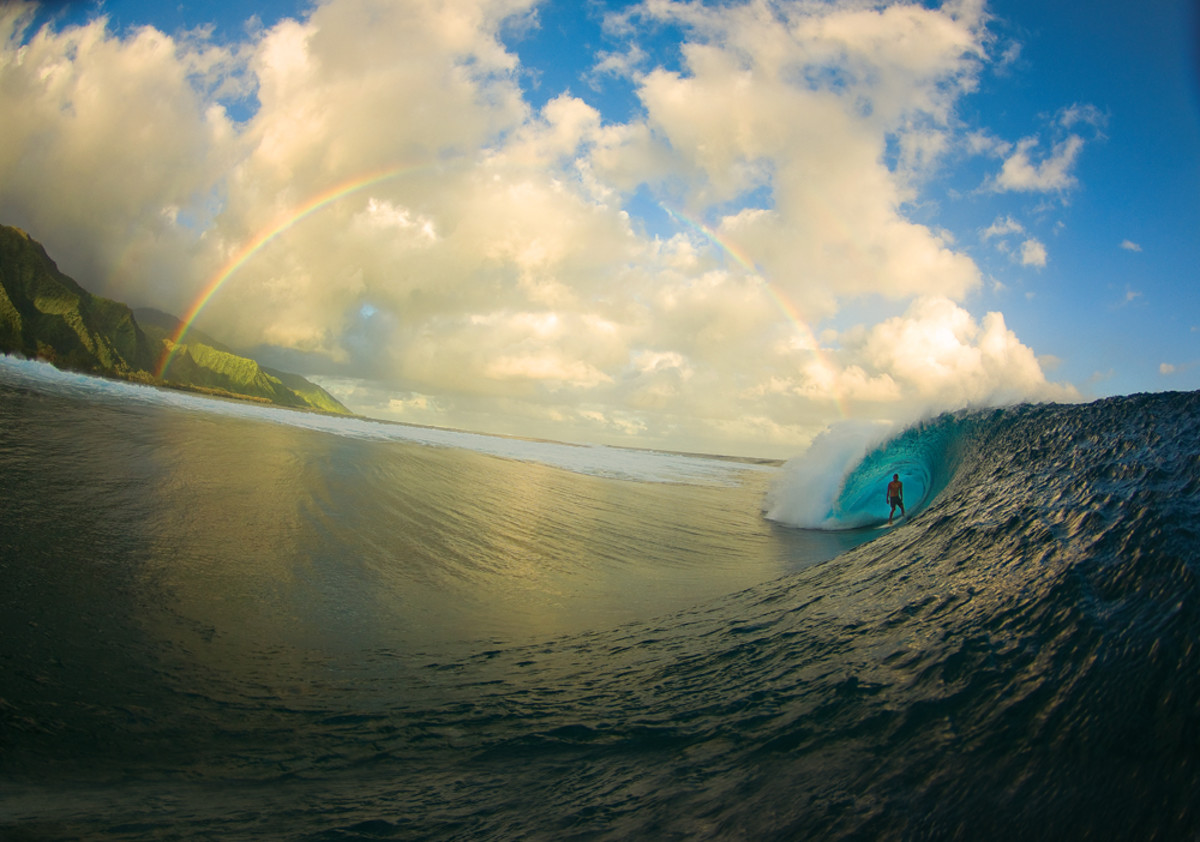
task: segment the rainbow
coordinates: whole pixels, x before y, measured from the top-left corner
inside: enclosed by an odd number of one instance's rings
[[[738,245],[720,236],[708,226],[701,222],[660,204],[661,208],[675,221],[697,232],[743,268],[763,281],[764,286],[770,297],[812,350],[813,356],[822,367],[829,371],[836,370],[823,351],[814,332],[797,307],[785,294]],[[831,397],[842,418],[848,418],[848,409],[839,391],[835,390]]]
[[[205,285],[183,315],[175,332],[169,337],[154,373],[157,378],[163,378],[176,352],[181,346],[182,340],[200,313],[212,298],[233,275],[267,244],[305,218],[340,199],[371,186],[425,168],[410,166],[399,166],[358,176],[334,186],[310,198],[275,222],[263,229],[239,249]]]

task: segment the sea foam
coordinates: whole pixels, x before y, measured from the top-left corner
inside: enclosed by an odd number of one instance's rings
[[[775,466],[696,455],[598,445],[586,445],[494,435],[363,418],[328,415],[234,400],[215,399],[186,392],[102,378],[60,370],[47,363],[0,355],[0,371],[7,380],[78,397],[87,396],[167,406],[237,418],[282,424],[344,437],[463,449],[501,458],[541,464],[586,475],[636,481],[730,486],[740,484],[745,471],[777,471]]]

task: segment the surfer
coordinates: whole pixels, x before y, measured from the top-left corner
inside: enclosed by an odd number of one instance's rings
[[[903,486],[897,474],[893,474],[893,480],[888,484],[886,493],[887,501],[891,507],[889,514],[888,524],[891,525],[896,507],[900,508],[902,517],[906,516],[903,501]]]

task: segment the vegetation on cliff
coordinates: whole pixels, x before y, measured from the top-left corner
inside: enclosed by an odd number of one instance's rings
[[[42,359],[60,368],[160,385],[346,415],[350,411],[320,387],[298,375],[262,368],[256,361],[237,354],[210,337],[191,329],[186,335],[187,342],[175,349],[167,380],[153,374],[159,360],[171,348],[179,320],[154,310],[134,311],[122,303],[93,295],[61,271],[39,243],[18,228],[0,226],[0,352]]]

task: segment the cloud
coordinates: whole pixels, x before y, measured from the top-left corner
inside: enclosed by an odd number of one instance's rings
[[[1012,259],[1025,266],[1045,267],[1047,260],[1047,252],[1044,244],[1035,237],[1025,237],[1017,251],[1013,252],[1008,239],[1009,235],[1021,235],[1025,233],[1025,227],[1010,216],[995,219],[991,225],[979,233],[983,242],[995,241],[995,248],[1002,253],[1011,254]]]
[[[332,0],[224,47],[197,33],[176,39],[148,28],[114,35],[103,22],[29,35],[12,6],[0,10],[0,113],[21,115],[0,137],[0,215],[42,239],[69,272],[101,294],[182,312],[214,279],[227,278],[202,312],[199,324],[237,347],[275,349],[326,373],[321,381],[361,413],[499,432],[739,452],[789,453],[842,413],[909,420],[934,407],[1074,393],[1046,381],[1036,357],[993,312],[977,319],[962,304],[983,281],[978,266],[941,230],[910,215],[924,185],[961,141],[956,105],[978,83],[988,37],[982,5],[736,4],[645,3],[609,22],[617,48],[594,57],[593,76],[622,75],[632,80],[642,111],[612,123],[585,97],[562,93],[536,109],[522,96],[520,59],[500,39],[505,27],[530,22],[533,0]],[[1006,158],[996,189],[1059,190],[1071,185],[1082,135],[1007,144],[978,129],[976,147]],[[630,213],[636,196],[673,209],[676,227],[651,233]],[[852,329],[813,332],[861,301],[881,302],[881,317]],[[664,62],[655,26],[685,33],[678,56]],[[1057,131],[1074,132],[1098,116],[1082,107],[1059,116]],[[982,233],[985,241],[1024,234],[1023,226],[1007,216]],[[1045,265],[1045,247],[1026,236],[1020,258],[1028,265]]]
[[[1035,238],[1028,238],[1022,244],[1020,254],[1020,260],[1022,265],[1029,266],[1044,267],[1047,262],[1047,252],[1044,244]]]
[[[591,72],[591,78],[609,75],[621,78],[628,78],[633,79],[639,76],[642,68],[649,58],[645,50],[636,44],[632,44],[627,50],[620,52],[600,52]]]
[[[1002,219],[998,218],[986,229],[982,232],[981,236],[984,241],[999,237],[1005,237],[1011,234],[1019,234],[1025,231],[1024,226],[1015,220],[1010,216]]]
[[[895,6],[880,10],[783,4],[769,10],[758,4],[718,8],[653,3],[644,10],[658,21],[692,27],[697,39],[685,45],[683,71],[657,69],[642,76],[638,93],[646,109],[646,131],[634,135],[637,143],[657,143],[669,152],[673,165],[662,175],[650,169],[640,179],[665,190],[682,189],[681,204],[696,217],[760,191],[768,197],[762,204],[716,218],[714,228],[748,254],[811,317],[832,313],[838,296],[876,293],[896,298],[928,293],[958,296],[979,285],[979,270],[934,232],[905,218],[900,208],[911,196],[910,173],[937,158],[955,95],[971,88],[980,48],[977,16],[958,19],[919,7]],[[886,167],[884,152],[888,137],[897,138],[903,153],[900,173]]]
[[[1032,157],[1040,143],[1037,137],[1024,138],[1016,144],[1015,151],[1005,159],[1000,172],[992,182],[995,191],[1047,192],[1067,190],[1077,182],[1071,172],[1083,144],[1082,138],[1073,135],[1057,143],[1039,162]]]
[[[978,323],[962,306],[943,298],[921,298],[902,315],[890,318],[860,334],[854,347],[855,358],[873,378],[887,378],[902,386],[902,390],[920,395],[933,410],[970,404],[994,404],[1030,398],[1071,400],[1077,397],[1073,389],[1049,383],[1034,353],[1007,327],[1002,313],[990,312]]]
[[[1200,366],[1200,361],[1192,360],[1192,361],[1181,363],[1160,363],[1159,368],[1160,375],[1167,377],[1185,373],[1191,371]]]
[[[199,71],[232,60],[232,53],[217,46],[184,44],[151,28],[134,29],[124,40],[110,37],[103,19],[55,32],[46,28],[25,39],[29,6],[6,4],[0,7],[0,114],[6,114],[0,144],[0,218],[38,234],[66,270],[108,287],[130,277],[134,292],[149,296],[166,270],[192,249],[193,232],[181,230],[182,220],[204,212],[203,207],[222,176],[222,147],[233,131],[221,106],[204,98],[196,89]]]
[[[1076,103],[1059,111],[1057,115],[1057,123],[1064,128],[1069,129],[1081,124],[1087,125],[1099,132],[1103,130],[1107,123],[1107,116],[1093,105]]]
[[[1120,247],[1125,250],[1135,252],[1142,252],[1142,248],[1139,244],[1127,239],[1121,242]]]
[[[986,135],[976,135],[970,145],[973,151],[998,155],[1004,159],[999,173],[989,179],[986,188],[996,192],[1064,192],[1077,184],[1073,171],[1086,139],[1073,129],[1083,126],[1090,127],[1094,136],[1099,136],[1107,118],[1093,105],[1076,104],[1058,111],[1048,130],[1055,138],[1047,143],[1038,135],[1027,136],[1013,146]]]

